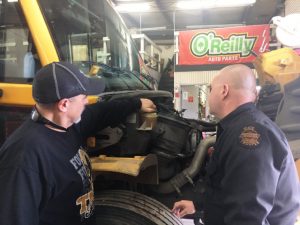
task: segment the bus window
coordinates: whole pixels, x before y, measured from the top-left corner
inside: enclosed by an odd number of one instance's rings
[[[41,66],[40,62],[31,37],[22,11],[18,2],[12,2],[2,1],[2,4],[0,4],[0,82],[17,83],[26,83],[31,82],[36,70],[40,68]]]

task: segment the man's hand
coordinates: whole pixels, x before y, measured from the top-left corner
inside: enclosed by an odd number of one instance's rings
[[[141,109],[139,109],[143,112],[155,112],[156,110],[156,106],[150,99],[146,99],[142,98],[140,99],[141,103]]]
[[[181,218],[188,214],[194,214],[195,212],[195,207],[192,201],[184,200],[180,200],[182,201],[175,202],[174,206],[173,207],[172,211],[176,216]]]

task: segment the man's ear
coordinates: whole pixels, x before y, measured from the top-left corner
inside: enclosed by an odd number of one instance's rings
[[[57,103],[58,109],[62,112],[66,112],[68,108],[69,104],[69,100],[65,98],[66,99],[62,99]]]
[[[224,99],[228,96],[229,92],[229,85],[228,84],[224,84],[222,85],[222,89],[221,93],[222,99]]]

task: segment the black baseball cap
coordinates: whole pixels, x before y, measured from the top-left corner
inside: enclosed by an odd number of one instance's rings
[[[81,94],[90,95],[97,95],[102,93],[105,88],[105,84],[103,79],[97,76],[93,77],[89,77],[85,75],[75,66],[70,63],[66,62],[54,62],[47,65],[42,68],[37,72],[33,81],[32,90],[32,94],[35,101],[39,103],[53,103],[58,101],[64,98],[70,98]]]

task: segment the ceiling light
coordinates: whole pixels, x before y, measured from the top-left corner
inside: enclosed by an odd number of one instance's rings
[[[116,6],[116,10],[120,12],[144,12],[149,11],[150,7],[150,4],[148,3],[130,3],[126,4],[121,4]]]
[[[211,1],[206,1],[194,0],[190,0],[188,1],[181,1],[177,2],[177,8],[182,9],[196,9],[205,8],[209,8],[213,7],[213,2]]]
[[[235,0],[220,0],[215,2],[215,7],[240,7],[249,5],[253,5],[256,1],[257,0],[237,0],[239,1]]]
[[[239,24],[222,24],[206,25],[189,25],[185,26],[185,28],[190,29],[204,29],[217,28],[232,27],[241,26],[245,26],[245,24],[241,23]]]
[[[160,27],[153,27],[145,28],[141,28],[140,31],[153,31],[166,30],[167,29],[166,26],[162,26]]]
[[[238,7],[250,5],[254,4],[257,1],[255,0],[211,0],[191,0],[187,1],[178,1],[177,4],[177,8],[182,9],[205,9],[209,8],[234,7]]]

